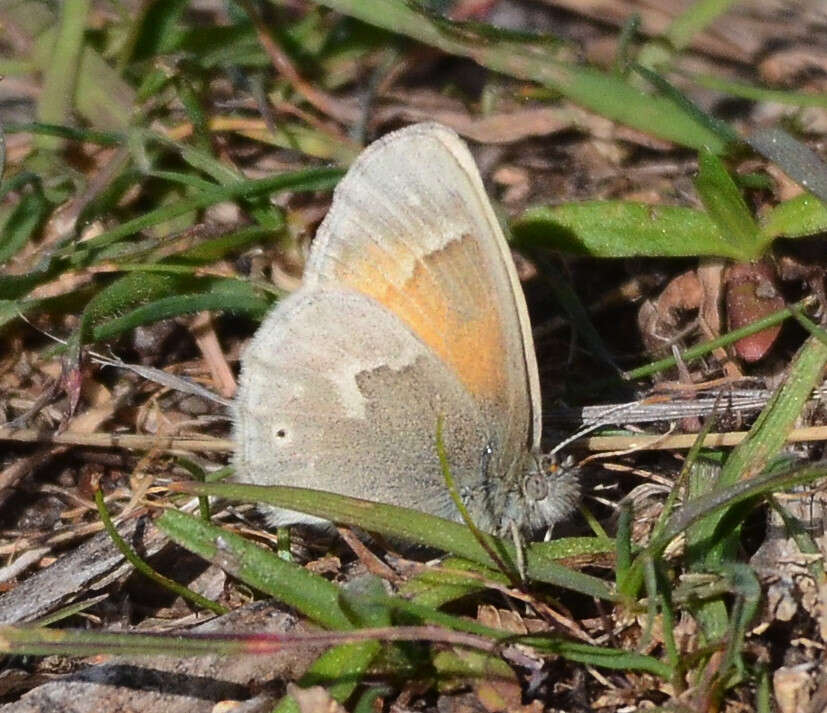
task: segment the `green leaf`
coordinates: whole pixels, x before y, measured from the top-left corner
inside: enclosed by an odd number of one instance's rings
[[[376,656],[380,653],[382,645],[379,640],[336,646],[318,657],[297,683],[302,687],[325,685],[332,698],[343,704],[360,684],[362,678],[368,671]],[[301,709],[292,697],[285,697],[276,707],[273,713],[301,713]]]
[[[621,201],[596,201],[550,207],[530,208],[512,224],[511,229],[518,245],[547,247],[575,254],[597,257],[680,257],[706,255],[740,258],[743,254],[724,238],[716,224],[704,213],[684,207],[653,205]]]
[[[155,61],[157,55],[167,53],[175,48],[183,33],[182,29],[178,27],[179,19],[189,4],[188,0],[158,0],[145,5],[141,16],[131,23],[130,28],[134,35],[131,39],[132,51],[129,60],[133,62],[151,59]]]
[[[741,259],[746,260],[757,256],[761,244],[758,240],[758,227],[737,186],[721,161],[709,149],[703,148],[699,153],[699,173],[695,185],[711,219],[717,224],[721,235],[740,253]]]
[[[160,320],[203,311],[223,311],[239,314],[245,314],[255,320],[261,320],[271,306],[268,301],[250,291],[238,294],[224,293],[214,293],[183,295],[177,295],[160,299],[131,311],[127,314],[98,326],[93,330],[92,341],[104,341],[113,339],[123,333],[145,324],[151,324]]]
[[[435,609],[442,607],[447,603],[486,589],[488,581],[507,587],[510,580],[498,572],[460,558],[450,557],[442,561],[439,567],[429,567],[401,585],[398,592],[400,596],[410,599],[419,605]]]
[[[260,321],[270,308],[271,302],[259,293],[245,281],[228,279],[224,280],[204,279],[183,281],[177,276],[141,272],[128,275],[97,296],[92,310],[84,313],[84,330],[92,329],[82,334],[82,342],[111,340],[123,333],[142,325],[201,311],[221,311],[244,314]],[[192,282],[194,287],[201,285],[205,292],[167,295],[159,297],[106,321],[103,317],[123,311],[125,305],[169,289],[175,290]],[[134,285],[143,283],[140,291]],[[130,290],[134,290],[132,296],[128,294]]]
[[[718,598],[695,605],[694,612],[707,642],[717,641],[726,631],[728,620],[726,604]],[[709,532],[701,520],[689,525],[686,530],[686,538],[687,542],[685,560],[688,571],[696,573],[707,573],[707,566],[705,556],[710,547]],[[695,462],[689,470],[687,498],[689,502],[695,501],[695,506],[704,497],[714,492],[721,468],[718,464],[700,460]]]
[[[827,204],[807,192],[777,205],[765,218],[761,231],[766,242],[778,236],[789,237],[807,236],[822,232],[827,232]]]

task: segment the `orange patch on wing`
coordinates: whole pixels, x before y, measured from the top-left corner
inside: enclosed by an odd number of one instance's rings
[[[478,242],[469,236],[449,243],[440,250],[418,258],[410,254],[394,257],[383,251],[367,249],[357,256],[349,255],[337,272],[341,282],[375,299],[396,315],[455,372],[460,380],[473,395],[492,400],[500,400],[506,388],[505,341],[499,311],[499,297],[493,284],[478,275],[488,277],[488,267],[480,254]]]

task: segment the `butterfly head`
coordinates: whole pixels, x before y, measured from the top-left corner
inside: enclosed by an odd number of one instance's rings
[[[504,534],[514,525],[523,533],[538,533],[546,530],[567,517],[575,507],[580,493],[576,470],[570,458],[560,464],[553,457],[531,453],[526,455],[521,468],[522,474],[517,477],[515,485],[506,496],[499,531]]]

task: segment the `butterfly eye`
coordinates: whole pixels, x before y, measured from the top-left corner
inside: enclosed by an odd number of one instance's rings
[[[540,473],[534,472],[528,474],[523,481],[523,490],[527,499],[535,501],[539,501],[543,500],[548,496],[549,492],[548,479]]]

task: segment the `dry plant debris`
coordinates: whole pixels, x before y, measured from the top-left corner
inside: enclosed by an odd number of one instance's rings
[[[270,711],[286,693],[297,710],[583,711],[621,711],[658,706],[677,711],[818,711],[827,699],[823,492],[824,405],[823,380],[827,208],[817,198],[827,147],[827,12],[822,2],[704,3],[597,0],[406,2],[402,0],[128,2],[1,3],[0,123],[4,130],[0,249],[0,516],[0,623],[14,625],[50,620],[50,629],[2,629],[3,650],[62,655],[6,658],[0,691],[1,711],[91,710]],[[225,550],[193,556],[168,537],[198,505],[169,484],[218,471],[227,463],[228,416],[239,355],[267,308],[299,283],[306,251],[342,170],[365,144],[392,129],[424,118],[447,124],[470,142],[488,189],[514,233],[515,257],[530,304],[547,411],[548,443],[599,420],[606,432],[571,446],[583,467],[586,516],[576,516],[543,551],[527,547],[527,581],[496,570],[463,534],[449,557],[428,563],[435,549],[403,549],[398,539],[292,533],[292,557],[313,595],[295,601],[245,569],[245,557],[285,548],[249,505],[220,505],[211,520],[226,531]],[[18,632],[202,632],[227,633],[207,658],[186,658],[200,640],[166,639],[171,656],[148,657],[125,642],[15,638]],[[94,496],[100,488],[122,538],[156,568],[232,612],[216,618],[137,574],[104,531]],[[698,433],[714,418],[716,430],[745,430],[775,423],[764,452],[714,447],[697,462],[665,438]],[[798,142],[787,165],[735,141],[780,126]],[[378,630],[387,643],[312,639],[318,628]],[[798,411],[757,417],[783,383]],[[424,640],[394,641],[394,628],[428,623]],[[244,632],[299,635],[273,650]],[[714,484],[736,457],[751,478]],[[628,450],[635,433],[664,440],[664,449]],[[807,194],[792,163],[815,166]],[[764,328],[728,341],[728,335],[761,319]],[[715,497],[725,498],[727,518],[713,511]],[[780,449],[794,425],[800,442]]]

